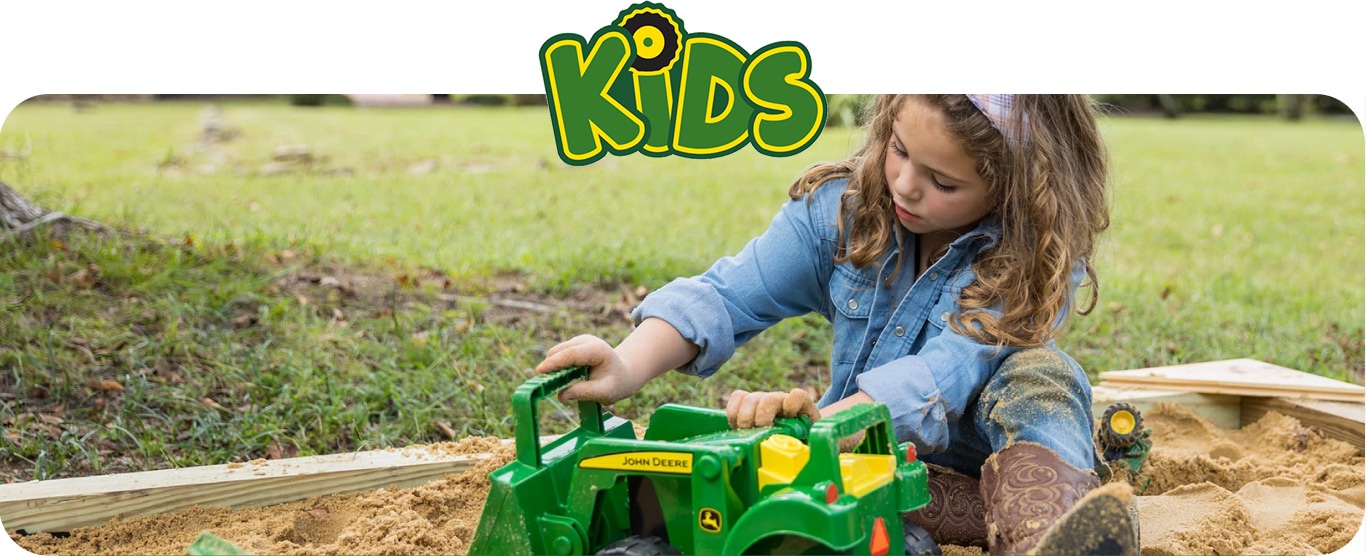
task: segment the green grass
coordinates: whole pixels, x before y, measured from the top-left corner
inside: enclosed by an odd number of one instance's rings
[[[514,424],[506,401],[551,344],[572,334],[588,332],[619,340],[626,328],[562,307],[531,320],[512,315],[475,295],[491,286],[465,283],[466,292],[447,287],[428,270],[425,279],[403,280],[422,271],[375,267],[338,272],[309,248],[274,247],[264,240],[206,246],[132,239],[74,236],[68,241],[41,237],[0,253],[0,442],[0,468],[8,479],[38,478],[241,461],[272,455],[333,453],[444,440],[438,421],[459,435],[510,435]],[[782,384],[817,363],[799,348],[813,321],[795,321],[781,326],[745,366],[765,383]],[[702,382],[671,376],[616,409],[626,417],[641,418],[663,401],[681,398],[713,402],[740,384],[738,377]],[[337,288],[314,282],[321,276],[337,276],[356,287]],[[562,430],[564,417],[546,421],[551,430]]]
[[[1097,369],[1133,368],[1247,356],[1343,380],[1361,375],[1362,355],[1364,221],[1362,135],[1360,126],[1341,122],[1288,123],[1273,119],[1189,119],[1181,121],[1149,120],[1114,120],[1105,127],[1114,152],[1115,188],[1112,225],[1096,263],[1104,286],[1101,306],[1093,318],[1080,319],[1065,343]]]
[[[574,296],[611,304],[639,285],[653,289],[680,275],[693,275],[763,230],[782,201],[789,180],[809,163],[842,157],[858,138],[852,131],[831,128],[810,150],[787,160],[757,156],[750,149],[713,161],[616,157],[585,168],[567,167],[556,159],[544,109],[414,109],[294,108],[278,103],[226,103],[221,119],[240,134],[228,142],[200,144],[202,103],[101,105],[79,111],[66,104],[28,103],[15,108],[0,131],[0,178],[46,207],[172,240],[72,238],[0,245],[0,472],[21,479],[248,460],[278,451],[307,455],[440,440],[439,420],[461,434],[509,434],[508,395],[551,344],[585,331],[618,341],[628,330]],[[1079,318],[1059,343],[1093,372],[1247,356],[1343,380],[1360,375],[1363,363],[1363,135],[1358,124],[1320,120],[1292,124],[1265,118],[1188,118],[1176,121],[1114,118],[1103,123],[1114,165],[1113,223],[1097,260],[1103,295],[1095,314]],[[816,317],[785,322],[741,350],[725,372],[703,382],[671,374],[615,409],[634,419],[667,400],[714,406],[731,388],[786,389],[795,384],[822,389],[831,331]],[[480,298],[507,280],[527,283],[526,294],[559,309],[518,315]],[[313,163],[292,165],[271,161],[276,147],[307,144]],[[332,274],[362,286],[342,291],[300,279]],[[117,381],[123,392],[101,392],[100,380]]]
[[[242,139],[208,147],[198,144],[201,104],[103,106],[81,113],[63,105],[22,105],[6,121],[0,145],[18,149],[28,140],[34,154],[22,164],[0,167],[0,178],[16,183],[50,207],[170,235],[195,234],[211,242],[253,235],[307,238],[334,255],[352,260],[399,259],[441,268],[465,277],[509,269],[534,273],[547,285],[614,279],[657,282],[695,271],[763,229],[785,196],[785,185],[806,165],[843,155],[849,148],[849,131],[829,131],[817,146],[788,160],[765,157],[748,150],[719,160],[615,158],[587,167],[568,167],[556,158],[545,108],[412,110],[333,107],[306,109],[267,105],[227,106],[221,119],[241,130]],[[309,169],[262,176],[277,146],[306,145],[319,161]],[[427,161],[436,162],[434,170],[417,176],[409,171]],[[720,205],[705,201],[720,195],[726,200]]]

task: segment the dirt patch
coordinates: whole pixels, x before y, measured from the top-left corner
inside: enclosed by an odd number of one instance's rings
[[[525,276],[513,273],[501,273],[484,280],[459,279],[439,269],[421,269],[391,273],[355,270],[336,263],[325,263],[307,267],[282,277],[273,284],[276,293],[297,299],[323,301],[327,307],[340,310],[341,314],[323,315],[343,319],[350,311],[366,311],[373,316],[384,316],[419,303],[435,309],[452,309],[479,305],[484,322],[502,325],[530,324],[564,313],[586,316],[595,325],[630,326],[630,312],[649,291],[642,285],[591,285],[580,287],[566,295],[554,295],[529,289]]]
[[[1143,554],[1324,554],[1341,549],[1356,533],[1363,519],[1363,459],[1349,444],[1316,436],[1300,443],[1297,420],[1273,412],[1241,430],[1225,430],[1179,406],[1165,403],[1143,415],[1153,431],[1154,446],[1145,473],[1153,479],[1144,495],[1137,498],[1142,524]],[[42,534],[15,538],[22,548],[41,554],[181,554],[198,533],[208,530],[258,554],[348,554],[361,553],[466,554],[474,534],[488,489],[487,474],[514,458],[511,448],[492,439],[474,438],[455,444],[434,445],[429,449],[492,450],[493,456],[469,472],[415,487],[319,498],[262,509],[197,508],[174,514],[117,520],[101,527],[75,530],[66,539]],[[947,555],[982,554],[978,549],[946,546]]]

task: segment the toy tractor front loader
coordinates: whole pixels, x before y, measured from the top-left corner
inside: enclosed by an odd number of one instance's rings
[[[533,377],[514,391],[512,405],[516,419],[515,436],[517,459],[490,474],[490,488],[470,554],[582,554],[587,548],[583,527],[563,517],[569,484],[578,462],[574,455],[590,440],[605,438],[635,439],[634,427],[629,421],[605,414],[597,402],[579,402],[579,427],[545,444],[540,444],[538,402],[561,391],[575,380],[586,376],[586,371],[572,372],[577,369]],[[596,525],[601,529],[620,529],[622,516],[604,514]],[[611,494],[615,497],[625,496],[619,488]]]
[[[643,439],[636,439],[631,422],[604,413],[599,403],[579,403],[579,428],[542,446],[539,442],[536,403],[588,374],[586,368],[573,368],[530,379],[513,394],[517,419],[517,459],[491,474],[488,499],[470,553],[601,554],[638,554],[845,553],[850,554],[937,553],[938,549],[917,526],[907,532],[899,515],[929,504],[925,465],[916,459],[914,445],[894,443],[889,410],[881,404],[863,404],[812,423],[804,417],[778,420],[772,428],[732,430],[722,410],[668,404],[655,411]],[[864,437],[853,453],[839,453],[840,440],[860,433]]]

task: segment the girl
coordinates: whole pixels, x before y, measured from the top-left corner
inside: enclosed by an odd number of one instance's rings
[[[1106,200],[1107,158],[1088,97],[1076,95],[882,95],[870,103],[866,142],[849,160],[810,168],[791,185],[787,202],[764,233],[699,276],[674,281],[647,296],[633,314],[637,327],[615,348],[595,336],[579,336],[551,348],[537,370],[544,373],[571,365],[592,366],[590,378],[563,391],[562,400],[590,399],[610,403],[634,394],[648,381],[672,369],[703,377],[712,374],[745,342],[782,319],[817,311],[834,325],[830,384],[816,411],[799,394],[734,392],[726,412],[736,426],[768,426],[775,415],[828,415],[857,403],[883,402],[891,411],[898,440],[912,442],[931,469],[931,506],[907,515],[940,543],[986,547],[993,553],[1139,553],[1127,492],[1115,486],[1094,491],[1108,473],[1093,444],[1090,385],[1084,370],[1051,342],[1073,310],[1084,315],[1095,305],[1095,273],[1089,262],[1097,237],[1109,224]],[[1084,278],[1093,291],[1086,304],[1072,303]]]

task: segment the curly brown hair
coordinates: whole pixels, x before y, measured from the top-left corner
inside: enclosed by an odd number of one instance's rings
[[[834,262],[865,266],[879,260],[893,244],[899,229],[884,171],[892,124],[905,101],[914,98],[942,112],[950,129],[976,163],[977,172],[988,184],[992,216],[1002,224],[1000,243],[980,253],[972,266],[977,279],[961,291],[959,310],[949,324],[957,331],[991,345],[1025,347],[1046,344],[1067,320],[1071,307],[1072,269],[1083,266],[1091,293],[1087,303],[1075,305],[1077,314],[1088,314],[1097,304],[1099,288],[1092,260],[1099,234],[1110,226],[1107,192],[1108,152],[1099,132],[1093,101],[1086,95],[1015,95],[1014,111],[1004,125],[1027,127],[1028,141],[1009,145],[1003,135],[964,95],[879,95],[865,106],[866,138],[861,148],[846,160],[814,166],[803,173],[789,188],[789,197],[798,200],[823,184],[840,177],[850,178],[837,221],[840,246]],[[900,256],[889,282],[901,270]],[[986,311],[988,307],[1000,310],[999,317]]]

